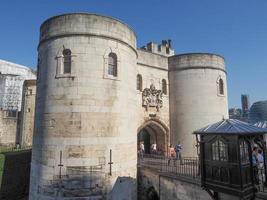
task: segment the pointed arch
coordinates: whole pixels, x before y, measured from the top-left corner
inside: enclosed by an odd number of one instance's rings
[[[141,141],[139,140],[144,138],[140,138],[140,133],[141,135],[144,131],[145,132],[147,136],[148,133],[149,135],[150,136],[145,138],[149,138],[150,142],[147,143],[151,144],[155,143],[157,147],[158,152],[161,154],[167,155],[169,142],[170,140],[169,132],[169,128],[161,121],[156,119],[152,119],[145,121],[138,129],[137,131],[138,135],[138,146]]]
[[[224,96],[225,94],[225,84],[223,79],[220,75],[217,80],[217,88],[218,96]]]

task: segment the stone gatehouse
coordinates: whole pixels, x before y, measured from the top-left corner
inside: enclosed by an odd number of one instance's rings
[[[136,47],[136,36],[132,28],[126,24],[114,18],[94,14],[78,13],[73,13],[53,17],[45,21],[40,27],[40,39],[38,47],[38,69],[35,126],[33,141],[31,172],[30,199],[70,199],[136,199],[137,148],[140,141],[144,142],[147,154],[151,144],[156,143],[159,153],[166,154],[169,145],[180,141],[183,146],[183,155],[188,156],[197,156],[196,141],[191,132],[196,129],[223,118],[228,118],[226,73],[225,69],[224,58],[216,54],[204,53],[175,54],[170,40],[164,40],[159,45],[152,42],[141,48]]]

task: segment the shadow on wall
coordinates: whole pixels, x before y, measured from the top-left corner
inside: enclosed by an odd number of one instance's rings
[[[19,151],[0,153],[0,179],[1,183],[0,190],[0,199],[3,200],[16,200],[24,197],[28,195],[29,188],[30,172],[31,154],[31,150],[25,150],[23,151]]]
[[[74,175],[68,175],[62,176],[62,180],[57,178],[51,185],[45,185],[41,187],[39,185],[38,191],[40,195],[52,198],[68,199],[77,198],[84,200],[91,198],[97,200],[107,199],[112,200],[136,200],[136,183],[135,179],[128,177],[118,177],[111,191],[108,195],[106,194],[107,188],[109,182],[108,178],[104,173],[100,172],[93,172],[92,174],[82,175],[78,175],[78,173]]]
[[[137,196],[137,188],[136,179],[129,177],[118,177],[112,189],[111,194],[111,198],[107,198],[109,199],[116,200],[136,200]]]
[[[159,200],[159,197],[154,187],[150,187],[146,192],[145,196],[146,200]]]

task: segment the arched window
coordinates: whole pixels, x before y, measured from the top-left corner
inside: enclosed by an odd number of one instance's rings
[[[228,159],[228,151],[227,144],[220,140],[216,140],[213,144],[212,142],[212,160],[223,161],[227,161]]]
[[[108,74],[111,75],[115,76],[116,78],[117,74],[117,55],[114,53],[110,53],[108,57]]]
[[[219,82],[219,93],[220,95],[224,95],[224,83],[222,79],[220,77]]]
[[[167,92],[167,83],[165,79],[162,79],[162,90],[163,94],[165,94],[166,96]]]
[[[63,53],[63,74],[66,74],[71,73],[71,53],[70,49],[64,49],[62,55]]]
[[[136,89],[140,91],[142,91],[142,77],[139,73],[137,76],[137,80],[136,85],[137,83]]]

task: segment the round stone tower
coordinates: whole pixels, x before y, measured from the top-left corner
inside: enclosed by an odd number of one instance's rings
[[[136,151],[137,141],[136,132],[137,128],[136,113],[132,111],[137,109],[137,100],[135,87],[136,83],[136,68],[137,58],[135,34],[129,26],[115,19],[108,17],[92,14],[77,13],[55,16],[45,21],[40,27],[40,39],[38,49],[38,71],[35,128],[33,142],[30,188],[30,200],[57,199],[127,199],[136,199],[136,171],[137,155]]]
[[[183,145],[182,156],[197,156],[196,139],[194,134],[193,136],[193,131],[220,120],[224,118],[228,118],[228,107],[227,92],[226,75],[224,59],[220,56],[214,54],[204,53],[193,53],[189,54],[184,54],[173,56],[169,58],[169,71],[170,93],[170,115],[171,137],[171,144],[174,145],[179,142]]]

